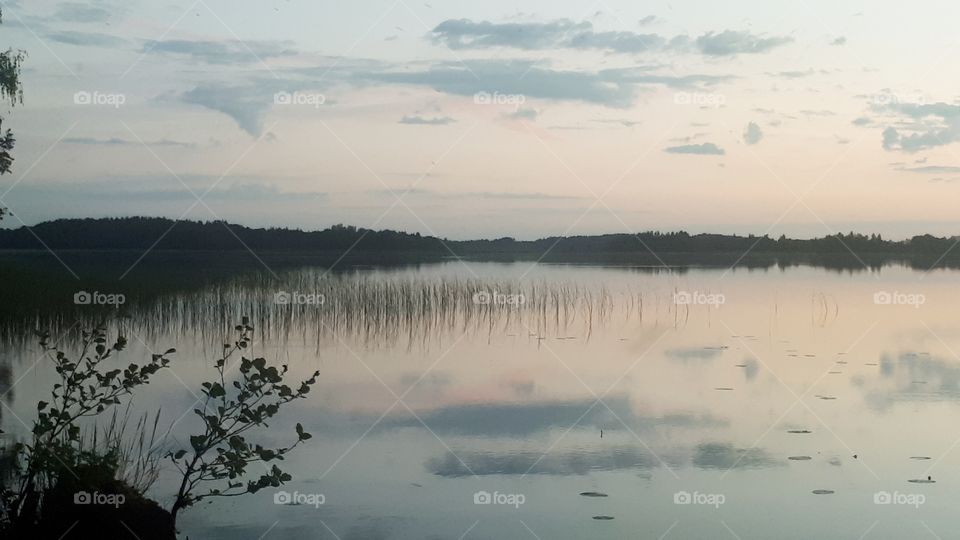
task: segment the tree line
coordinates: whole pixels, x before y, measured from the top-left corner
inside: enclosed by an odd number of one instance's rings
[[[284,228],[253,228],[221,221],[195,221],[148,217],[61,219],[41,223],[34,226],[0,230],[0,249],[16,249],[127,250],[204,250],[219,251],[242,250],[308,252],[320,251],[401,252],[464,256],[541,254],[549,251],[554,254],[669,253],[707,254],[752,252],[758,254],[874,254],[939,256],[952,251],[959,238],[922,235],[903,240],[887,240],[876,234],[841,233],[812,239],[773,238],[769,236],[706,234],[650,231],[636,234],[616,234],[545,238],[529,241],[506,238],[487,240],[452,240],[392,230],[373,230],[338,224],[318,232]]]

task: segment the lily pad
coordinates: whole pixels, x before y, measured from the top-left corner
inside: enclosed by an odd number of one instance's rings
[[[613,516],[603,515],[599,515],[597,516],[593,516],[593,518],[591,519],[605,521],[609,520],[613,520],[614,518]]]
[[[928,456],[911,456],[910,459],[913,460],[929,460],[932,458]]]
[[[800,461],[805,461],[813,459],[809,456],[801,455],[797,456],[789,456],[788,458],[789,460]]]
[[[584,492],[581,492],[580,495],[586,497],[608,497],[608,495],[604,493],[593,491],[588,491]]]
[[[788,430],[787,433],[796,434],[808,434],[813,433],[809,430],[801,429],[795,429],[791,430]]]
[[[820,495],[825,495],[834,494],[835,492],[836,491],[825,489],[817,489],[812,491],[813,494]]]
[[[716,387],[715,390],[722,391],[733,391],[734,389],[735,388],[725,387]]]
[[[907,481],[911,483],[922,484],[930,484],[935,483],[937,482],[931,479],[911,479]]]

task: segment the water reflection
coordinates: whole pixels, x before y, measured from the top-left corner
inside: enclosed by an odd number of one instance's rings
[[[960,488],[945,472],[960,467],[952,426],[960,405],[960,368],[950,350],[960,350],[960,328],[954,325],[958,271],[923,273],[888,267],[877,273],[837,273],[806,267],[754,272],[693,269],[682,273],[614,268],[539,266],[528,278],[518,279],[530,265],[455,263],[332,274],[320,269],[289,268],[279,276],[225,276],[188,290],[167,290],[134,299],[109,326],[131,337],[124,363],[172,345],[178,348],[172,375],[158,380],[135,403],[142,410],[161,410],[169,425],[177,421],[171,436],[181,438],[192,429],[195,385],[208,376],[207,363],[242,313],[253,317],[258,355],[289,363],[294,374],[322,371],[316,394],[273,423],[268,437],[280,440],[299,420],[316,437],[290,457],[291,490],[326,493],[329,503],[320,509],[274,506],[271,492],[223,502],[185,516],[184,531],[197,538],[256,539],[276,524],[271,535],[294,538],[458,538],[479,519],[472,537],[510,538],[528,535],[520,520],[544,538],[659,536],[678,520],[677,537],[713,537],[720,519],[747,537],[840,537],[840,532],[855,539],[891,509],[873,504],[873,492],[901,487],[923,491],[931,502],[914,514],[936,530],[949,530]],[[0,359],[0,390],[4,395],[3,430],[20,433],[52,379],[28,340],[4,333],[8,354]],[[529,504],[521,509],[476,508],[471,495],[479,489],[526,493]],[[919,308],[874,304],[874,292],[881,290],[923,292],[929,301]],[[673,503],[677,491],[726,494],[727,505],[707,509]],[[722,293],[727,301],[720,306],[674,305],[676,290]],[[286,291],[322,293],[324,304],[277,304],[275,294]],[[25,308],[21,324],[72,326],[71,317],[45,318]],[[525,296],[523,304],[475,302],[479,292]],[[906,480],[926,477],[933,466],[937,484],[913,485]],[[80,327],[102,316],[78,311]],[[877,527],[870,538],[899,537]],[[610,496],[588,500],[578,494],[592,491]],[[834,491],[830,496],[814,497],[813,490]],[[595,523],[595,514],[617,518]]]
[[[583,475],[596,471],[612,471],[628,469],[650,469],[660,466],[660,460],[637,447],[624,446],[620,447],[590,450],[570,450],[551,452],[546,455],[542,452],[521,452],[500,454],[489,452],[466,451],[450,452],[439,458],[430,459],[426,463],[426,469],[435,475],[445,477],[462,477],[496,475]]]
[[[951,401],[960,400],[960,363],[954,359],[935,357],[927,352],[903,352],[895,355],[887,353],[882,355],[879,362],[878,379],[862,378],[857,380],[857,384],[864,387],[867,394],[866,398],[873,408],[884,410],[899,402],[935,401]]]
[[[727,425],[726,421],[707,414],[672,413],[659,416],[642,416],[635,412],[628,397],[622,396],[605,397],[602,404],[590,399],[531,403],[475,404],[450,406],[419,414],[415,417],[389,419],[380,424],[385,428],[412,427],[420,428],[424,424],[431,430],[442,435],[446,434],[489,438],[500,437],[525,437],[553,429],[570,429],[576,427],[598,433],[600,428],[610,431],[625,429],[644,430],[655,428],[675,428],[696,429],[708,427],[716,428]]]

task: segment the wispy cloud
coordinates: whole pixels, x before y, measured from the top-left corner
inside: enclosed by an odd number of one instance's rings
[[[101,23],[110,20],[112,16],[112,12],[104,7],[76,2],[63,2],[58,5],[56,10],[50,19],[75,23]]]
[[[145,141],[143,142],[135,140],[119,138],[111,138],[101,139],[90,137],[69,137],[62,140],[63,143],[68,144],[95,146],[117,146],[140,145],[144,144],[148,146],[162,146],[188,148],[197,147],[196,143],[178,141],[167,139],[162,139],[155,141]]]
[[[524,60],[469,60],[462,63],[439,63],[418,71],[388,71],[359,74],[360,78],[381,83],[423,85],[448,94],[467,96],[485,93],[597,104],[617,108],[626,108],[633,104],[639,87],[647,85],[687,88],[714,84],[731,79],[727,76],[695,75],[676,76],[652,73],[646,68],[609,69],[595,72],[550,69],[547,65]]]
[[[696,45],[701,53],[711,56],[730,56],[742,54],[755,54],[767,52],[775,48],[793,42],[792,38],[783,36],[767,37],[762,37],[743,31],[726,30],[718,33],[711,32],[697,38]]]
[[[222,65],[244,63],[250,63],[269,59],[296,55],[292,42],[280,41],[268,41],[246,40],[242,42],[236,41],[171,40],[145,42],[141,52],[184,56],[196,61]]]
[[[664,151],[668,153],[679,154],[712,155],[725,155],[725,150],[713,143],[706,143],[675,146],[665,148]]]
[[[411,125],[429,125],[433,126],[442,125],[446,125],[457,122],[456,120],[450,117],[427,117],[416,115],[408,115],[401,118],[401,120],[397,123]]]
[[[926,174],[956,174],[960,173],[960,167],[956,166],[946,166],[928,165],[930,166],[910,167],[898,167],[898,170],[915,173]]]
[[[102,47],[119,47],[127,45],[128,41],[122,38],[108,34],[96,32],[90,32],[71,30],[66,30],[62,31],[54,31],[46,33],[45,37],[50,40],[71,45],[81,46]]]
[[[792,41],[790,37],[761,37],[746,31],[725,30],[720,32],[709,32],[692,40],[689,36],[681,35],[670,38],[658,34],[623,31],[597,31],[589,21],[577,22],[567,19],[560,19],[547,22],[503,23],[465,19],[451,19],[442,22],[433,29],[430,35],[434,42],[443,44],[453,49],[479,49],[501,47],[529,50],[565,48],[631,54],[653,51],[697,52],[709,56],[728,56],[763,53]],[[642,20],[647,25],[655,20],[648,17]]]

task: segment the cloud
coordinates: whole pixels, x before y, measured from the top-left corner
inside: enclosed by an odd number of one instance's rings
[[[477,197],[486,199],[509,200],[572,200],[585,199],[586,197],[548,194],[536,192],[528,193],[482,192],[468,192],[452,195],[449,197],[463,197],[470,198]]]
[[[599,105],[622,110],[632,106],[640,92],[650,87],[699,89],[733,79],[733,76],[696,74],[678,76],[657,73],[658,66],[643,66],[595,71],[554,70],[546,63],[527,60],[490,59],[441,62],[409,65],[386,64],[374,61],[333,62],[332,67],[288,68],[276,70],[277,78],[263,77],[236,84],[204,83],[177,96],[181,101],[220,112],[233,118],[242,129],[255,136],[260,135],[264,116],[272,108],[276,92],[315,91],[322,77],[325,86],[345,84],[356,86],[401,85],[422,86],[447,94],[472,98],[482,93],[515,106],[534,98]],[[529,116],[530,112],[519,113]]]
[[[452,49],[480,49],[502,47],[526,50],[542,50],[564,48],[583,50],[596,50],[619,53],[632,54],[653,51],[699,52],[709,56],[726,56],[761,53],[793,40],[788,37],[759,37],[748,32],[728,30],[703,34],[694,41],[695,47],[691,48],[691,38],[684,35],[669,38],[656,34],[625,31],[596,31],[590,21],[576,22],[569,19],[560,19],[547,22],[499,23],[466,19],[449,19],[438,24],[430,33],[433,42],[443,44]],[[657,19],[648,17],[642,20],[650,23]]]
[[[521,103],[531,98],[588,103],[614,108],[626,108],[632,105],[641,88],[647,86],[665,86],[681,88],[695,88],[730,80],[728,76],[702,75],[671,76],[652,73],[649,67],[604,70],[599,72],[554,70],[540,63],[521,60],[469,60],[462,62],[442,62],[412,70],[376,63],[340,64],[333,72],[320,68],[282,70],[278,79],[263,78],[240,84],[204,83],[178,96],[181,101],[215,110],[233,118],[242,129],[255,136],[260,134],[265,114],[272,108],[275,92],[314,91],[317,85],[316,80],[327,73],[325,84],[380,85],[403,85],[424,86],[446,94],[473,97],[483,92]]]
[[[712,155],[725,155],[725,151],[713,143],[703,143],[701,144],[696,144],[675,146],[666,148],[664,151],[668,153],[681,154]]]
[[[847,42],[847,38],[843,36],[839,36],[831,41],[829,45],[836,46],[841,46],[846,44]]]
[[[448,125],[457,121],[455,119],[448,117],[432,117],[414,116],[406,115],[397,123],[411,125],[430,125],[434,126],[439,125]]]
[[[850,122],[854,125],[859,126],[866,126],[872,123],[871,119],[867,117],[859,117]]]
[[[626,74],[607,72],[583,72],[550,70],[527,61],[506,60],[502,61],[485,60],[481,61],[468,61],[464,64],[454,63],[437,64],[421,71],[399,71],[370,73],[362,76],[371,80],[383,83],[421,85],[427,86],[444,93],[465,96],[473,96],[482,92],[527,98],[535,97],[556,100],[577,101],[619,108],[629,107],[633,103],[636,92],[635,83]]]
[[[259,136],[262,132],[263,116],[273,105],[272,93],[255,86],[232,86],[217,84],[205,84],[181,94],[180,98],[183,102],[200,106],[223,113],[234,119],[240,128],[254,136]]]
[[[900,129],[890,126],[883,131],[882,145],[884,149],[891,151],[897,150],[910,153],[947,145],[960,141],[960,106],[941,102],[927,104],[905,103],[894,102],[883,106],[875,106],[874,109],[883,110],[893,113],[897,118]]]
[[[439,64],[420,72],[388,72],[370,75],[380,82],[427,85],[438,91],[456,95],[472,96],[481,92],[528,98],[540,98],[564,101],[576,101],[616,108],[626,108],[632,105],[641,86],[663,86],[677,88],[696,88],[729,80],[729,76],[697,75],[675,76],[652,73],[648,67],[639,67],[603,70],[598,72],[582,71],[563,71],[551,69],[539,63],[520,60],[476,60],[463,64],[453,63]]]
[[[791,79],[807,77],[815,74],[817,72],[813,69],[809,69],[805,71],[781,71],[776,73],[772,73],[771,75]]]
[[[641,26],[647,26],[651,25],[660,21],[658,17],[654,15],[649,15],[642,18],[638,23]]]
[[[820,116],[822,117],[835,116],[835,112],[828,110],[811,110],[801,110],[800,113],[809,116]]]
[[[604,124],[613,124],[629,128],[642,124],[642,121],[639,121],[626,118],[616,119],[618,118],[613,118],[609,119],[596,119],[592,121]]]
[[[439,24],[430,32],[434,43],[442,43],[453,49],[473,49],[497,47],[507,47],[530,50],[555,47],[580,32],[592,31],[592,24],[588,22],[575,23],[567,18],[545,23],[494,23],[487,21],[474,22],[468,19],[448,19]]]
[[[927,166],[903,168],[897,168],[902,171],[923,174],[956,174],[960,173],[960,167],[954,166],[944,166],[931,165]]]
[[[176,147],[191,148],[196,147],[196,143],[176,141],[167,139],[163,139],[155,141],[146,141],[142,142],[135,140],[116,138],[100,139],[89,137],[69,137],[61,141],[67,144],[105,146],[117,146],[136,145]]]
[[[741,54],[754,54],[766,52],[774,48],[794,41],[789,37],[773,37],[763,38],[744,31],[725,30],[719,33],[710,32],[697,38],[696,45],[700,52],[709,56],[729,56]]]
[[[515,111],[507,115],[509,118],[513,119],[533,121],[536,120],[539,115],[539,111],[533,108],[525,107],[520,107]]]
[[[95,32],[71,31],[53,31],[45,34],[45,37],[51,40],[62,43],[79,46],[102,47],[118,47],[126,45],[127,41],[121,38],[107,34]]]
[[[163,41],[149,41],[145,42],[142,49],[142,53],[151,53],[187,56],[196,61],[220,65],[255,62],[269,59],[294,55],[298,53],[292,48],[292,42],[268,41],[240,41],[232,42],[185,40],[165,40]]]
[[[761,130],[759,125],[754,122],[749,122],[743,133],[744,141],[749,145],[754,145],[758,143],[762,140],[763,136],[762,130]]]
[[[108,21],[112,15],[110,11],[102,7],[74,2],[63,2],[57,6],[55,13],[49,18],[61,21],[65,21],[75,23],[96,23]]]
[[[414,189],[406,192],[410,198],[421,197],[426,197],[445,200],[466,199],[478,199],[476,198],[499,200],[535,200],[539,201],[552,200],[565,201],[585,199],[587,197],[531,192],[526,193],[518,192],[463,192],[443,191],[424,189]],[[366,190],[368,194],[393,197],[395,193],[389,190]],[[412,176],[419,177],[423,173],[415,172]]]

